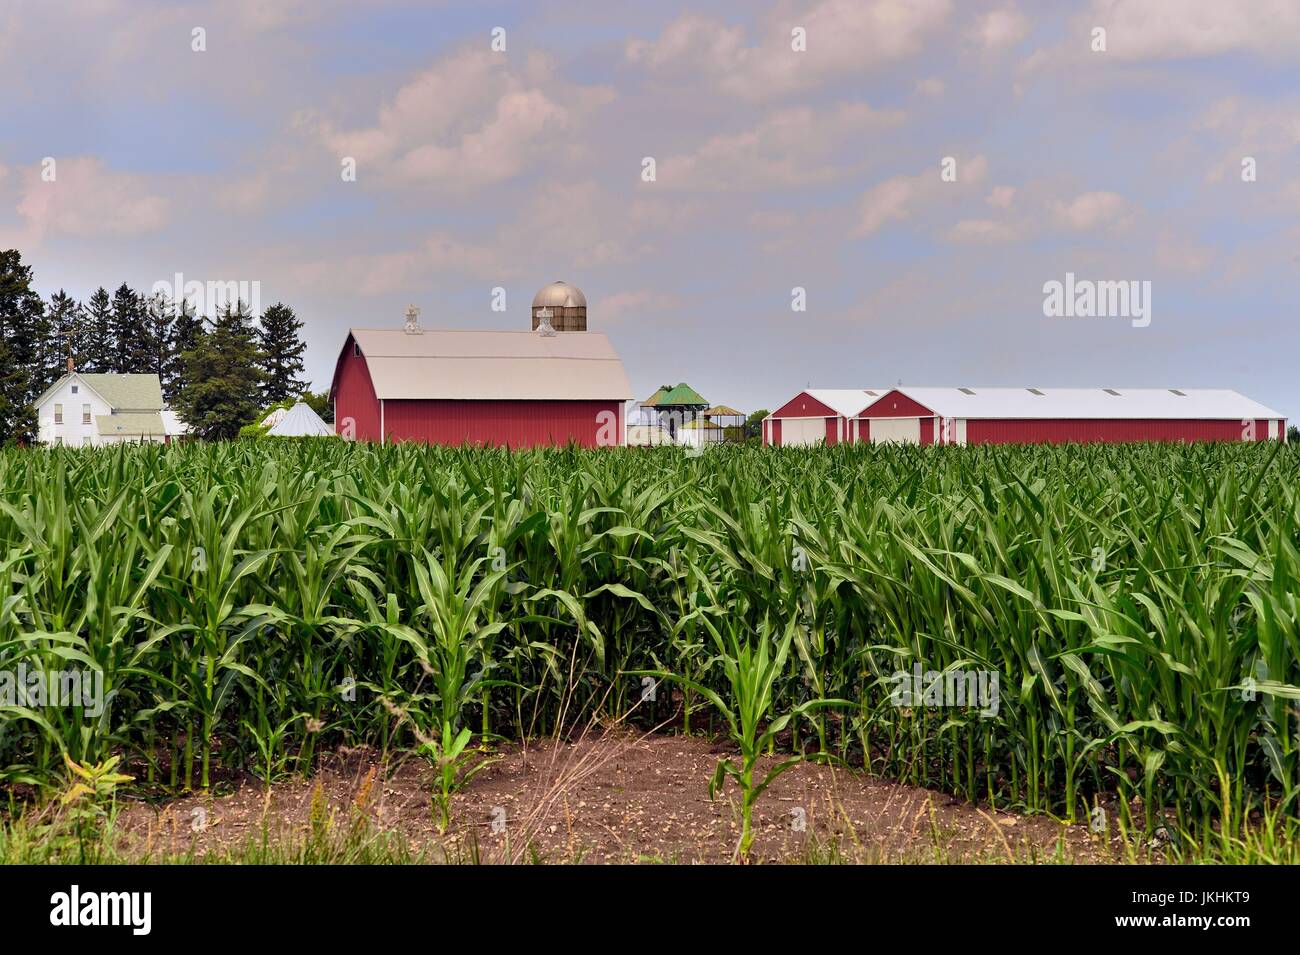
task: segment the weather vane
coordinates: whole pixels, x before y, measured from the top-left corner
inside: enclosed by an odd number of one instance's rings
[[[418,322],[418,317],[420,313],[420,309],[412,304],[405,309],[405,332],[409,334],[418,334],[423,331]]]

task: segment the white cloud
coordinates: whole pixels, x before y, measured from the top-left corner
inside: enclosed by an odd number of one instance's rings
[[[985,202],[994,207],[1004,209],[1009,208],[1014,200],[1017,191],[1014,186],[996,186],[985,199]]]
[[[1199,244],[1189,237],[1167,228],[1161,231],[1157,239],[1156,248],[1156,262],[1159,267],[1168,271],[1192,273],[1202,272],[1214,261],[1215,251],[1212,247]]]
[[[154,194],[150,180],[142,175],[107,170],[100,159],[93,157],[55,157],[55,181],[42,180],[41,167],[35,166],[23,172],[17,211],[24,223],[25,238],[33,247],[49,237],[66,236],[81,238],[132,238],[160,230],[168,220],[169,203],[164,197]]]
[[[444,232],[438,232],[428,236],[411,248],[358,256],[350,256],[341,261],[335,257],[301,263],[291,268],[293,279],[300,285],[352,291],[374,296],[425,286],[433,274],[448,273],[496,281],[507,276],[492,245],[468,242]]]
[[[859,237],[870,236],[890,222],[907,220],[917,211],[937,203],[948,192],[959,195],[965,192],[965,187],[981,183],[987,174],[987,159],[981,155],[966,160],[957,160],[957,181],[945,183],[941,178],[941,169],[937,162],[933,169],[911,176],[894,177],[878,184],[867,191],[860,202],[858,224],[854,234]]]
[[[1300,5],[1293,0],[1250,0],[1241,4],[1221,0],[1095,0],[1085,18],[1090,25],[1103,26],[1107,32],[1107,55],[1126,60],[1168,59],[1211,56],[1240,52],[1294,56],[1300,45]]]
[[[1134,211],[1128,201],[1116,193],[1104,191],[1082,193],[1067,203],[1056,200],[1049,203],[1049,210],[1058,225],[1073,231],[1090,231],[1102,228],[1120,229],[1128,225],[1133,219]]]
[[[555,77],[548,61],[537,55],[529,57],[518,71],[511,71],[509,61],[488,51],[467,49],[444,57],[400,88],[380,109],[373,125],[342,130],[332,121],[303,113],[298,124],[315,128],[321,139],[338,157],[356,158],[358,180],[370,176],[399,185],[422,184],[450,190],[471,189],[513,178],[534,165],[550,149],[564,145],[588,114],[614,97],[610,88],[572,86]]]
[[[1013,4],[1008,4],[990,11],[978,19],[971,33],[971,38],[984,49],[991,52],[1002,51],[1018,43],[1028,35],[1030,27],[1029,19]]]
[[[763,39],[751,45],[743,28],[712,17],[689,14],[671,22],[655,41],[634,39],[625,44],[626,59],[662,76],[675,74],[692,80],[705,75],[728,93],[745,98],[758,99],[818,86],[834,78],[849,76],[915,55],[947,19],[952,9],[950,0],[824,0],[800,15],[779,9],[766,16],[759,31]],[[791,30],[797,26],[806,30],[807,50],[799,53],[791,49]]]
[[[1249,157],[1255,160],[1257,180],[1264,189],[1277,182],[1276,171],[1294,168],[1295,164],[1290,154],[1300,143],[1300,102],[1293,97],[1279,102],[1257,102],[1238,97],[1228,97],[1214,103],[1204,112],[1197,125],[1198,129],[1212,134],[1220,145],[1219,158],[1208,170],[1205,177],[1207,182],[1240,181],[1243,159]]]
[[[909,217],[911,203],[921,187],[915,179],[910,177],[895,177],[879,184],[868,191],[861,201],[858,229],[855,234],[859,236],[869,236],[891,221],[900,221]]]
[[[742,190],[768,188],[794,188],[835,179],[848,168],[845,163],[835,164],[835,152],[853,139],[900,123],[904,115],[898,111],[879,112],[860,102],[819,110],[803,107],[777,111],[761,121],[756,127],[740,133],[712,136],[695,153],[666,157],[657,167],[656,187],[674,189]]]
[[[467,277],[493,285],[519,279],[543,259],[562,275],[575,275],[658,255],[657,241],[689,228],[699,209],[692,203],[675,201],[659,196],[632,199],[604,189],[591,180],[575,183],[554,183],[543,188],[518,211],[515,217],[487,235],[469,238],[463,233],[442,230],[407,240],[403,246],[367,255],[327,256],[300,263],[293,270],[295,280],[302,285],[375,295],[427,288],[431,280],[444,276],[463,282]],[[562,234],[562,242],[547,239]]]

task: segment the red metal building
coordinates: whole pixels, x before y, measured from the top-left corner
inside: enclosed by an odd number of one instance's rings
[[[434,444],[482,444],[516,448],[573,443],[585,447],[625,444],[624,402],[633,395],[621,361],[604,334],[597,332],[420,330],[413,320],[407,329],[351,329],[338,358],[330,395],[335,407],[335,429],[341,436],[368,441],[415,441]]]
[[[1158,441],[1286,441],[1286,419],[1278,413],[1231,390],[972,388],[909,388],[803,391],[763,421],[763,443],[774,445],[850,442],[936,444],[1062,443]]]

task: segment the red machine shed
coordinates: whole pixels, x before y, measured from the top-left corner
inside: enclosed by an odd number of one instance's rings
[[[804,391],[764,421],[764,439],[767,444],[812,444],[818,427],[803,426],[794,442],[783,439],[791,430],[791,417],[838,411],[841,420],[826,419],[824,444],[836,443],[831,437],[853,442],[935,444],[969,444],[1176,441],[1286,441],[1286,419],[1278,413],[1231,390],[1185,389],[906,388],[879,391]],[[875,394],[855,411],[859,396]]]

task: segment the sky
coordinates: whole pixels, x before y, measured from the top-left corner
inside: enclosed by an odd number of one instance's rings
[[[0,248],[20,248],[42,294],[184,282],[249,282],[263,307],[283,300],[305,321],[306,376],[326,389],[348,327],[399,327],[410,302],[427,328],[528,329],[533,292],[557,278],[580,287],[589,301],[589,328],[612,338],[639,398],[665,383],[688,382],[714,404],[774,409],[805,387],[959,386],[1233,388],[1292,418],[1300,417],[1297,316],[1300,287],[1300,0],[831,0],[713,3],[271,0],[165,3],[148,0],[2,0],[0,13]],[[1051,314],[1049,288],[1123,282],[1135,298],[1101,297],[1111,314]]]

